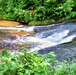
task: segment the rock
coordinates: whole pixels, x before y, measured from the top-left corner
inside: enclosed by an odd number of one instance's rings
[[[19,23],[21,22],[10,21],[0,20],[0,26],[9,27],[13,27],[21,24]]]
[[[19,30],[12,30],[8,31],[9,33],[20,36],[33,36],[33,34],[25,31],[23,30],[17,31]]]

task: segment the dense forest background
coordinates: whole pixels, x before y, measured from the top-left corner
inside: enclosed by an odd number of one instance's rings
[[[52,23],[58,21],[62,21],[74,18],[76,18],[76,0],[0,0],[0,19],[12,20],[28,23],[29,25],[32,24],[30,25],[35,24],[33,25],[41,23],[43,24],[47,24]]]

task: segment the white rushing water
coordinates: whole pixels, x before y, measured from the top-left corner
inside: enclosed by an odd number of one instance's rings
[[[61,41],[64,37],[68,35],[69,31],[70,30],[67,30],[63,31],[59,33],[57,33],[57,32],[51,35],[46,38],[45,39],[49,41],[53,41],[57,42]]]
[[[31,51],[40,50],[40,49],[45,48],[50,46],[54,46],[58,43],[55,43],[50,41],[44,40],[46,39],[41,39],[34,37],[27,37],[25,38],[23,40],[23,37],[20,41],[23,43],[27,43],[31,44],[29,43],[33,44],[37,44],[37,46],[35,46],[35,47],[30,49]]]
[[[22,30],[28,32],[33,32],[34,26],[30,27],[26,27],[24,28],[18,27],[0,27],[0,30],[18,30],[18,31]]]
[[[72,41],[76,36],[75,34],[74,36],[73,32],[71,35],[69,35],[70,31],[72,32],[72,30],[76,29],[75,28],[75,24],[74,27],[72,24],[71,26],[65,25],[66,26],[61,25],[61,27],[59,24],[59,27],[56,27],[54,23],[54,25],[40,26],[42,27],[38,26],[39,27],[35,26],[24,26],[26,27],[21,26],[17,27],[18,26],[14,27],[0,27],[0,30],[19,30],[17,31],[23,30],[27,32],[35,32],[33,31],[37,29],[41,31],[38,33],[37,31],[35,34],[39,33],[38,34],[37,36],[32,36],[34,37],[30,36],[26,37],[26,36],[21,37],[17,37],[17,40],[13,40],[12,42],[17,42],[20,44],[25,44],[23,43],[28,44],[36,45],[31,47],[30,48],[31,51],[39,50],[45,48],[54,46],[64,43]],[[47,36],[43,38],[39,36]],[[11,42],[10,40],[6,40],[7,42]],[[50,31],[47,29],[50,28]],[[52,26],[53,29],[51,29]],[[54,28],[55,27],[57,28]],[[73,31],[74,32],[76,31]]]
[[[64,43],[72,41],[74,37],[75,39],[76,35],[74,35],[68,36],[69,32],[69,30],[65,30],[61,32],[58,32],[57,34],[57,32],[51,35],[46,38],[43,39],[35,37],[27,37],[23,39],[23,37],[21,41],[24,43],[26,42],[27,43],[38,44],[36,46],[31,48],[30,50],[32,51],[39,50],[45,48],[54,46]]]
[[[56,54],[58,59],[61,61],[63,59],[65,59],[70,58],[75,56],[76,58],[76,23],[72,22],[65,22],[67,23],[62,23],[49,25],[43,26],[45,25],[41,26],[24,26],[8,27],[4,28],[6,27],[0,27],[0,30],[19,30],[17,31],[24,30],[26,32],[31,32],[35,35],[33,36],[17,36],[15,39],[14,36],[11,38],[7,40],[8,39],[3,40],[4,44],[3,42],[3,45],[6,45],[2,48],[7,47],[8,47],[8,45],[11,50],[10,46],[14,46],[12,48],[12,49],[16,50],[18,49],[14,47],[17,47],[17,44],[21,44],[20,48],[22,46],[23,46],[22,49],[23,49],[25,48],[25,46],[29,45],[29,47],[26,47],[27,48],[30,50],[28,52],[36,51],[37,50],[41,50],[37,52],[41,54],[48,53],[50,51],[56,52],[54,53]],[[16,45],[13,44],[17,43],[16,44]],[[15,50],[14,53],[16,53]],[[8,44],[5,44],[6,43]]]
[[[69,34],[69,30],[64,30],[66,31],[63,31],[59,33],[59,32],[49,36],[48,37],[43,39],[35,37],[30,37],[32,36],[28,37],[23,37],[18,40],[23,43],[26,43],[31,44],[29,43],[33,44],[37,44],[37,45],[29,49],[32,51],[39,50],[45,48],[54,46],[64,43],[72,41],[74,37],[75,39],[76,35],[66,36]],[[58,36],[59,36],[59,37],[58,38]],[[53,43],[53,41],[54,41],[54,42]]]

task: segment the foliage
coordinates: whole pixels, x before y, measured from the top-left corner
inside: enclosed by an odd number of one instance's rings
[[[76,63],[73,61],[68,61],[70,62],[65,61],[60,64],[62,65],[58,65],[56,68],[54,65],[52,72],[51,70],[51,75],[75,75],[76,73]]]
[[[13,54],[13,55],[9,53],[5,50],[4,50],[2,54],[0,56],[0,75],[49,75],[50,71],[49,68],[50,70],[49,66],[52,66],[47,62],[47,58],[44,62],[45,56],[41,56],[35,53],[36,52],[31,53],[27,53],[27,51],[25,51],[22,53],[17,53]],[[52,56],[52,58],[54,58],[54,53],[51,54],[51,53],[48,54]],[[52,63],[55,61],[52,61],[54,59],[51,59],[51,62]],[[48,61],[50,61],[49,59]]]
[[[55,54],[52,52],[51,52],[47,54],[41,55],[35,53],[37,52],[34,52],[30,53],[25,50],[25,51],[18,53],[20,52],[17,52],[13,54],[11,54],[5,50],[4,50],[2,54],[0,54],[0,75],[75,75],[76,73],[76,65],[75,60],[70,61],[72,62],[68,61],[60,62],[58,65],[57,62],[55,58]]]
[[[4,17],[1,18],[4,19],[2,18],[9,20],[14,20],[23,22],[27,23],[31,22],[30,23],[33,21],[43,21],[51,19],[57,20],[55,21],[65,18],[67,16],[69,16],[67,19],[75,18],[76,16],[76,0],[27,0],[29,1],[25,0],[7,0],[9,1],[4,0],[0,0],[0,15]]]

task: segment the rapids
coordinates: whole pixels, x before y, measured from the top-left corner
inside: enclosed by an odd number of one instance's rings
[[[5,27],[1,26],[0,29],[0,36],[1,34],[0,39],[1,39],[0,42],[1,46],[0,44],[0,49],[4,49],[3,48],[10,50],[12,50],[16,51],[14,50],[27,49],[25,48],[29,49],[30,52],[38,50],[38,53],[41,54],[47,53],[51,51],[54,51],[57,56],[55,57],[60,61],[61,61],[65,59],[72,58],[76,56],[76,22],[70,21],[66,21],[61,23],[55,24],[54,24],[43,26],[45,25],[41,26],[26,26],[20,25],[12,27],[11,26],[9,27]],[[4,34],[2,37],[3,32]],[[10,48],[7,48],[8,47]]]

